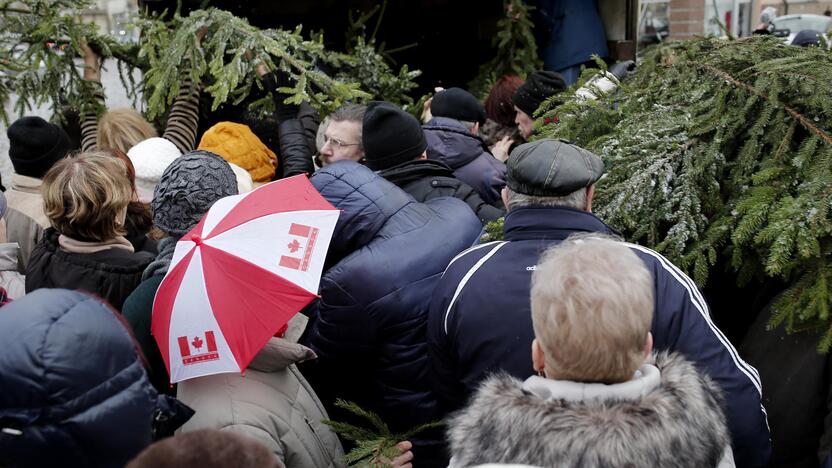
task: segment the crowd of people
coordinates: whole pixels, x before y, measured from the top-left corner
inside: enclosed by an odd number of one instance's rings
[[[355,442],[341,439],[323,420],[350,421],[352,416],[334,403],[342,398],[378,414],[395,434],[434,420],[446,423],[399,442],[397,456],[381,460],[391,466],[472,466],[495,463],[541,466],[764,466],[772,450],[759,376],[713,323],[705,300],[693,282],[659,253],[624,240],[592,212],[594,187],[605,172],[599,156],[563,140],[535,139],[534,113],[546,99],[566,89],[568,81],[554,71],[499,78],[484,103],[462,88],[440,90],[426,107],[422,122],[392,103],[347,104],[322,119],[307,105],[285,104],[286,74],[258,69],[274,100],[279,141],[271,147],[246,124],[222,121],[197,138],[199,86],[184,82],[161,133],[132,108],[82,116],[82,148],[75,149],[63,127],[33,116],[19,119],[7,129],[15,175],[0,202],[5,230],[0,228],[0,279],[3,290],[0,329],[0,466],[249,466],[338,467]],[[314,188],[341,213],[327,254],[317,299],[302,311],[254,357],[245,373],[198,377],[173,385],[151,330],[154,298],[173,260],[175,246],[219,199],[251,191],[266,182],[306,173]],[[504,217],[504,240],[480,243],[483,225]],[[100,60],[87,48],[85,78],[97,86]]]

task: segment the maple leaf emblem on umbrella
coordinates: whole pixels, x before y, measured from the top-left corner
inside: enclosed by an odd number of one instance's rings
[[[154,302],[151,328],[169,372],[171,383],[205,375],[243,371],[271,337],[305,306],[316,298],[326,253],[340,212],[318,193],[305,176],[301,175],[273,182],[248,193],[224,198],[216,202],[193,230],[179,239],[168,271],[157,292]]]

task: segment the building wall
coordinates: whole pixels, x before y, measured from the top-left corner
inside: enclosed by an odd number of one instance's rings
[[[669,23],[670,39],[677,40],[691,39],[694,35],[700,35],[704,32],[705,16],[705,0],[671,0],[669,7]]]

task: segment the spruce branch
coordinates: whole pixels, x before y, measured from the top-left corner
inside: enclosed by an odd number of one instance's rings
[[[492,40],[492,46],[496,49],[492,59],[481,66],[478,75],[468,85],[468,89],[474,96],[485,98],[493,84],[503,75],[513,74],[525,79],[527,75],[541,68],[542,64],[537,53],[537,45],[533,32],[533,25],[530,16],[535,7],[528,6],[523,0],[504,0],[503,7],[505,14],[497,23],[497,32]]]
[[[375,413],[365,410],[355,403],[339,399],[335,401],[336,406],[369,423],[372,428],[366,428],[352,424],[323,419],[323,423],[328,425],[338,434],[348,440],[355,442],[355,446],[344,458],[344,462],[350,466],[365,467],[381,467],[388,466],[390,461],[400,455],[396,445],[400,442],[408,440],[419,433],[432,429],[442,427],[442,422],[434,422],[420,425],[404,433],[398,434],[392,433],[387,424]]]
[[[735,272],[738,285],[773,277],[782,280],[787,287],[772,306],[770,326],[784,326],[788,331],[821,330],[818,350],[828,353],[832,341],[832,211],[832,86],[827,82],[832,68],[828,49],[784,46],[777,38],[755,37],[728,41],[710,38],[664,44],[643,51],[638,70],[616,92],[593,102],[574,98],[574,87],[542,105],[536,125],[541,137],[568,139],[602,156],[609,170],[596,189],[596,213],[630,239],[656,249],[693,277],[698,285],[705,285],[715,265],[728,265]],[[545,118],[559,117],[558,125],[544,125]],[[584,73],[576,87],[591,77]]]
[[[726,72],[708,64],[698,64],[693,61],[693,65],[698,66],[712,74],[736,86],[741,87],[767,101],[773,101],[770,97],[756,89],[751,85],[738,80]],[[828,144],[832,144],[832,137],[826,132],[821,129],[805,116],[792,107],[783,104],[784,110],[803,126],[823,139]]]

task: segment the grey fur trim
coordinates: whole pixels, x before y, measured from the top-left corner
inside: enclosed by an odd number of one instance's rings
[[[717,466],[730,439],[722,409],[723,402],[720,390],[711,380],[678,354],[661,353],[654,356],[654,363],[661,372],[661,387],[642,399],[633,401],[600,401],[569,403],[562,401],[547,401],[522,390],[522,381],[504,374],[495,375],[483,382],[470,405],[450,419],[448,434],[455,466],[465,467],[486,463],[515,463],[546,467],[554,466],[563,467],[712,467]]]

